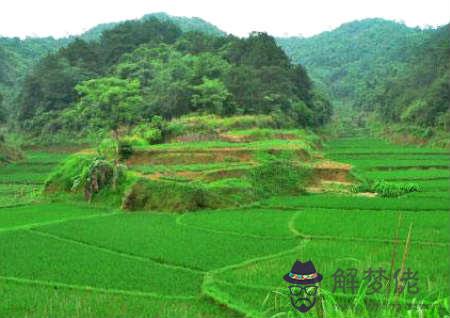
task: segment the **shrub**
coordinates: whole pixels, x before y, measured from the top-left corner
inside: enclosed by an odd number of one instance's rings
[[[157,128],[151,128],[144,131],[143,130],[142,137],[150,144],[158,144],[163,142],[163,138],[161,130]]]
[[[129,158],[133,153],[133,147],[131,143],[125,141],[121,141],[119,144],[118,148],[118,152],[120,160],[125,160]]]
[[[73,191],[79,188],[81,184],[83,179],[85,179],[88,174],[89,167],[93,160],[94,160],[95,156],[91,155],[85,155],[77,154],[71,156],[67,159],[60,165],[57,168],[54,172],[50,174],[45,183],[44,192],[63,191]]]
[[[97,148],[97,151],[100,156],[105,158],[106,159],[112,159],[117,158],[119,145],[117,141],[111,138],[106,138],[102,140]]]
[[[297,194],[305,191],[304,190],[305,186],[312,176],[311,170],[305,167],[298,165],[291,161],[285,160],[275,160],[271,161],[268,161],[257,167],[251,170],[248,177],[255,191],[258,196],[266,196],[284,194]]]
[[[401,190],[405,193],[418,192],[420,191],[420,187],[419,184],[415,183],[405,183],[400,185]]]
[[[135,138],[139,138],[145,140],[149,144],[158,144],[164,141],[163,130],[166,126],[165,122],[164,122],[154,118],[159,116],[154,116],[150,124],[142,124],[135,127],[132,132],[132,136]]]
[[[134,184],[133,184],[123,198],[122,207],[123,209],[132,211],[135,210],[185,211],[195,210],[206,206],[205,199],[205,190],[200,186],[193,184],[188,184],[166,181],[157,181],[141,179]]]
[[[420,189],[418,184],[414,183],[406,183],[402,184],[394,183],[390,183],[383,180],[379,181],[378,180],[374,182],[372,187],[374,191],[383,197],[398,197],[404,194],[419,191]]]
[[[76,154],[71,156],[62,163],[47,179],[45,183],[44,191],[48,193],[60,191],[69,192],[79,192],[83,191],[86,199],[91,201],[94,195],[112,186],[113,190],[116,184],[123,183],[125,176],[124,172],[125,168],[121,165],[117,165],[115,162],[106,160],[102,158],[89,155]]]
[[[357,184],[352,186],[351,191],[355,193],[367,192],[371,192],[373,191],[371,182],[363,175],[357,170],[353,168],[350,172],[350,177],[355,180]]]
[[[135,135],[130,135],[132,136],[126,136],[121,139],[121,143],[124,143],[129,144],[133,147],[144,147],[149,145],[149,143],[143,138],[139,136]]]

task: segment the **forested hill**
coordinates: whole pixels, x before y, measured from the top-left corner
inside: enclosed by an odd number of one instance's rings
[[[307,38],[294,37],[276,39],[279,44],[295,62],[302,63],[307,69],[312,78],[324,88],[334,100],[338,100],[354,106],[358,110],[376,110],[384,121],[397,121],[424,126],[438,126],[450,127],[448,108],[449,101],[448,90],[448,78],[450,55],[449,45],[450,37],[448,25],[435,29],[409,28],[403,24],[381,19],[366,19],[345,24],[335,30]]]
[[[32,134],[52,135],[61,132],[85,134],[138,124],[149,120],[156,115],[168,119],[193,112],[211,113],[225,116],[239,114],[272,114],[285,124],[290,121],[297,126],[311,127],[323,125],[331,116],[331,104],[313,86],[303,66],[292,64],[282,49],[277,46],[274,38],[264,33],[253,33],[247,38],[211,35],[200,32],[184,32],[174,23],[154,18],[124,22],[109,30],[105,30],[98,41],[86,41],[79,39],[42,59],[25,78],[17,100],[17,117],[22,129]]]
[[[308,38],[291,37],[276,39],[280,45],[295,62],[301,63],[306,66],[314,78],[318,79],[329,88],[330,92],[334,98],[345,99],[352,101],[369,88],[384,81],[385,77],[394,74],[406,66],[406,62],[412,52],[430,36],[431,32],[418,29],[413,29],[398,23],[381,19],[368,19],[344,24],[337,29]]]
[[[5,108],[13,108],[12,102],[24,77],[32,66],[49,53],[55,52],[59,49],[73,42],[78,38],[87,41],[97,41],[100,39],[102,32],[109,30],[117,26],[121,22],[114,22],[96,26],[77,37],[73,36],[57,39],[51,37],[41,38],[27,38],[22,40],[18,38],[0,37],[0,94]],[[201,32],[211,35],[224,36],[225,33],[213,25],[199,18],[174,17],[164,13],[154,13],[143,16],[140,21],[156,18],[161,21],[171,21],[176,25],[184,32],[194,31]]]

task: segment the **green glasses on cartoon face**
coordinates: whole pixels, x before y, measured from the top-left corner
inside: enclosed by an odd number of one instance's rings
[[[318,286],[304,286],[296,285],[292,285],[288,287],[292,296],[301,296],[306,294],[308,296],[316,296],[318,290]]]

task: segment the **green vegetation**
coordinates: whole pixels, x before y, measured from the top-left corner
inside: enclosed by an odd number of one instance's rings
[[[75,313],[84,317],[102,317],[125,316],[132,317],[145,316],[152,317],[156,316],[168,318],[173,317],[183,317],[204,316],[229,318],[230,317],[240,317],[236,313],[207,299],[172,299],[160,297],[150,297],[146,294],[136,293],[115,292],[110,290],[104,291],[97,289],[93,293],[91,288],[89,292],[83,287],[79,288],[65,285],[60,288],[44,284],[40,285],[35,282],[11,280],[3,279],[0,285],[0,293],[8,299],[14,299],[14,313],[18,316],[27,316],[36,317],[65,315],[63,316],[68,317]],[[3,302],[0,308],[1,315],[11,315],[11,303]],[[30,288],[30,283],[34,283],[33,288]],[[48,299],[54,300],[49,304]]]
[[[243,240],[238,236],[217,233],[213,235],[204,231],[176,225],[176,216],[165,214],[150,214],[136,213],[131,215],[122,214],[105,218],[94,218],[87,220],[66,222],[57,226],[50,225],[39,229],[45,232],[76,241],[80,241],[118,251],[156,260],[161,263],[175,265],[200,270],[208,270],[242,262],[249,258],[275,253],[291,245],[293,240],[275,241],[268,240],[263,244],[258,244],[258,238]]]
[[[17,117],[23,130],[40,140],[57,141],[58,137],[76,134],[78,138],[90,139],[99,134],[105,136],[112,130],[115,135],[136,125],[151,122],[156,115],[168,119],[195,112],[225,116],[245,114],[273,114],[276,122],[305,127],[318,127],[328,122],[332,112],[330,103],[313,86],[306,72],[301,65],[293,65],[272,37],[264,33],[253,33],[247,38],[215,36],[199,33],[184,33],[174,22],[154,17],[137,21],[127,21],[103,32],[98,42],[86,42],[79,38],[58,51],[43,58],[25,78],[17,102],[19,106]],[[149,135],[143,138],[153,142],[154,136]]]
[[[58,149],[59,153],[57,154],[49,152],[33,151],[19,152],[20,158],[15,157],[15,162],[0,166],[0,207],[19,205],[32,202],[38,200],[42,191],[42,186],[50,173],[56,166],[60,162],[68,156],[62,149]],[[54,151],[57,149],[49,149],[49,151]]]
[[[448,150],[438,146],[448,144],[448,73],[448,26],[422,30],[379,19],[359,21],[308,39],[278,39],[287,55],[268,34],[255,32],[245,39],[228,35],[201,19],[173,17],[160,13],[145,16],[139,20],[99,25],[77,38],[15,40],[0,38],[0,296],[0,317],[296,317],[283,277],[295,260],[312,261],[323,276],[317,306],[306,316],[364,318],[449,316],[449,267],[449,191]],[[411,295],[409,287],[396,297],[393,284],[382,281],[382,293],[372,295],[367,281],[358,280],[353,291],[335,289],[333,275],[340,268],[357,270],[361,279],[365,270],[382,268],[390,279],[394,270],[402,268],[418,273],[419,293]],[[289,56],[307,66],[314,84],[302,65],[292,63]],[[385,134],[400,144],[373,137]],[[330,100],[336,105],[333,118]]]
[[[51,197],[58,196],[62,193],[71,194],[78,198],[84,196],[88,201],[105,202],[117,208],[121,207],[126,210],[187,211],[209,208],[219,208],[244,205],[277,194],[301,194],[311,182],[315,161],[313,157],[317,146],[318,138],[313,134],[304,130],[267,128],[274,125],[275,118],[265,115],[250,115],[221,118],[217,116],[190,116],[167,122],[155,118],[149,125],[143,125],[131,130],[129,135],[120,138],[118,143],[111,139],[105,139],[99,146],[96,152],[92,150],[73,155],[63,162],[46,180],[44,192]],[[144,137],[150,131],[159,131],[162,144],[150,145]],[[194,142],[193,134],[208,136],[209,141]],[[141,139],[145,141],[136,145],[135,141]],[[242,126],[245,130],[235,129]]]
[[[5,142],[4,138],[1,134],[0,137],[0,165],[16,161],[22,158],[22,152],[17,147],[13,146],[10,145]]]
[[[32,278],[38,281],[53,281],[65,284],[88,286],[94,279],[96,288],[129,291],[140,291],[144,293],[154,293],[158,291],[163,296],[168,295],[193,296],[199,292],[200,284],[197,273],[181,269],[172,269],[168,272],[167,267],[151,262],[130,257],[125,257],[97,248],[44,235],[34,232],[23,231],[2,233],[1,252],[8,251],[14,248],[16,257],[20,259],[26,259],[26,262],[17,262],[15,258],[8,258],[6,253],[2,255],[2,267],[0,275],[5,277]],[[151,277],[147,284],[142,284],[142,276]],[[162,284],[170,280],[172,276],[177,276],[177,280],[173,281],[169,284]],[[83,272],[76,270],[83,267]],[[140,272],[139,276],[134,274]],[[92,258],[94,252],[96,256]]]
[[[6,231],[14,229],[31,227],[36,224],[57,223],[75,218],[75,219],[96,216],[103,213],[107,213],[105,209],[88,207],[84,205],[75,206],[67,204],[52,203],[50,204],[43,204],[31,206],[23,206],[13,207],[3,210],[0,217],[1,225],[0,231]]]
[[[190,317],[204,315],[231,317],[244,315],[262,317],[291,312],[282,276],[295,259],[312,259],[325,278],[321,288],[325,313],[332,317],[343,315],[350,317],[394,317],[405,310],[395,311],[382,296],[359,294],[360,300],[355,307],[353,294],[332,292],[333,282],[330,278],[338,267],[356,267],[360,272],[370,267],[390,268],[394,236],[401,215],[399,234],[401,241],[395,262],[397,268],[402,263],[403,247],[409,224],[413,224],[412,237],[406,264],[415,271],[431,273],[426,282],[419,280],[420,292],[415,298],[431,305],[426,309],[412,309],[411,316],[417,318],[422,310],[429,317],[439,317],[449,309],[444,300],[449,288],[440,283],[448,277],[448,260],[445,252],[448,248],[448,200],[442,200],[449,192],[439,192],[439,180],[414,179],[418,177],[439,175],[439,171],[417,169],[381,171],[383,177],[390,175],[389,182],[413,178],[425,192],[410,193],[397,198],[377,198],[331,193],[273,197],[260,202],[254,207],[215,210],[181,214],[165,213],[126,213],[110,208],[111,185],[99,192],[90,204],[79,202],[77,196],[69,203],[48,202],[4,209],[0,219],[1,253],[5,253],[0,271],[1,288],[5,301],[0,308],[0,312],[20,315],[33,309],[32,317],[50,313],[57,316],[73,316],[74,311],[89,316],[125,314]],[[277,194],[281,185],[296,187],[296,170],[294,166],[280,165],[280,160],[293,160],[296,156],[288,152],[280,156],[260,151],[240,162],[179,163],[174,156],[171,162],[153,166],[142,162],[132,165],[133,157],[140,151],[184,151],[192,157],[201,149],[213,154],[219,143],[213,142],[211,147],[192,147],[185,141],[183,146],[177,142],[145,147],[132,154],[128,172],[135,184],[151,188],[139,193],[151,197],[152,209],[159,209],[161,202],[190,204],[210,200],[217,204],[227,196],[245,203],[250,189],[259,188],[269,195]],[[87,151],[64,159],[66,155],[55,156],[41,151],[29,153],[24,168],[53,169],[57,161],[65,163],[53,172],[53,178],[65,186],[65,176],[77,171],[76,167],[89,167],[96,155]],[[305,131],[291,131],[278,134],[277,129],[246,127],[244,129],[228,128],[222,133],[239,137],[257,135],[258,141],[238,142],[239,147],[263,148],[266,135],[268,143],[291,149],[282,139],[289,133],[289,141],[300,141],[314,149],[314,136],[304,139]],[[350,160],[366,153],[362,145],[370,143],[360,138],[328,141],[324,148],[328,156],[344,156]],[[406,161],[408,156],[420,156],[419,161],[441,159],[440,151],[420,152],[371,139],[374,146]],[[211,174],[220,172],[218,179],[199,181],[134,179],[139,170],[149,177],[156,173],[173,174],[183,172]],[[372,166],[356,166],[359,174],[370,180],[379,178]],[[244,168],[252,172],[248,179],[224,175],[224,171]],[[191,125],[183,130],[189,134],[215,130],[204,126]],[[100,149],[105,156],[115,144],[106,142]],[[397,301],[410,304],[414,300],[405,294]],[[15,166],[0,168],[0,173],[10,174]],[[215,198],[207,197],[205,193],[227,193]],[[59,302],[50,302],[44,300],[50,293]],[[433,186],[426,190],[420,182],[428,182]],[[53,199],[67,201],[67,196],[57,196]],[[0,195],[7,196],[3,191],[14,188],[0,188]],[[187,136],[179,133],[174,139]],[[229,149],[232,142],[221,148]],[[83,308],[75,309],[81,301]],[[9,253],[14,248],[14,257]]]
[[[14,108],[14,100],[20,87],[20,84],[27,73],[37,61],[48,54],[69,43],[70,39],[62,39],[58,40],[51,38],[28,38],[21,40],[18,38],[12,38],[0,37],[0,124],[3,120],[10,119]]]
[[[55,39],[51,37],[43,38],[28,37],[25,39],[0,37],[0,123],[5,119],[13,120],[18,115],[16,109],[18,94],[21,87],[27,75],[41,59],[50,53],[54,53],[60,49],[66,47],[79,39],[88,42],[95,42],[100,40],[102,33],[118,26],[121,23],[109,23],[96,26],[77,37],[71,36],[65,38]],[[184,45],[189,45],[189,39],[195,40],[197,32],[215,36],[222,36],[225,34],[214,26],[199,18],[175,17],[162,13],[144,15],[139,21],[143,22],[150,19],[156,19],[160,21],[173,23],[179,27],[183,32],[193,32],[187,36]],[[63,89],[59,85],[57,89]],[[76,58],[72,54],[71,58]]]
[[[366,209],[377,210],[404,210],[408,211],[447,210],[450,206],[449,200],[439,200],[435,198],[408,196],[397,198],[370,198],[354,196],[338,196],[329,194],[321,195],[311,195],[300,197],[278,197],[270,199],[264,202],[264,206],[268,206],[276,208],[288,208],[289,210],[296,209],[316,207],[321,208],[337,208],[345,210],[362,210]]]
[[[422,142],[432,138],[441,145],[448,145],[449,121],[450,116],[448,111],[449,97],[450,26],[448,24],[435,29],[410,28],[400,23],[379,19],[368,19],[347,23],[332,31],[319,34],[310,38],[281,38],[276,40],[293,60],[305,65],[314,80],[318,81],[323,88],[333,98],[351,106],[355,109],[354,122],[367,122],[367,114],[361,116],[361,112],[375,112],[379,132],[386,136],[395,137],[402,141]],[[386,127],[385,122],[389,122],[391,127]]]

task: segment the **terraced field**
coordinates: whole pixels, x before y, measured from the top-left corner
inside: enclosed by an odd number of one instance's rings
[[[50,149],[45,151],[35,151],[31,150],[27,152],[26,158],[22,161],[12,164],[6,166],[0,167],[0,208],[33,202],[38,198],[42,189],[41,188],[49,174],[53,169],[69,155],[71,151],[60,149]]]
[[[449,278],[449,215],[448,168],[448,153],[443,150],[397,146],[365,138],[348,138],[329,142],[325,149],[328,158],[351,164],[369,179],[383,179],[395,182],[414,180],[422,185],[421,191],[396,198],[369,197],[338,193],[307,194],[294,197],[274,197],[243,208],[185,213],[138,212],[126,213],[87,204],[41,202],[36,195],[46,170],[63,157],[48,153],[32,153],[27,162],[0,168],[0,257],[0,316],[13,317],[297,317],[289,302],[287,285],[282,279],[296,259],[313,261],[317,269],[324,277],[321,287],[322,300],[307,317],[444,317],[448,312]],[[369,268],[391,269],[393,258],[397,269],[402,264],[418,273],[419,292],[414,295],[403,294],[397,301],[405,306],[398,311],[386,302],[385,295],[366,295],[363,283],[355,294],[344,291],[333,291],[334,284],[333,275],[338,268],[355,268],[360,274]],[[135,166],[145,174],[186,171],[198,172],[198,165],[177,163],[172,165]],[[405,241],[412,225],[410,245],[404,262]],[[228,166],[224,162],[214,162],[210,171]],[[422,301],[430,308],[416,309]],[[240,168],[247,163],[229,161]],[[415,303],[409,312],[404,308]]]

